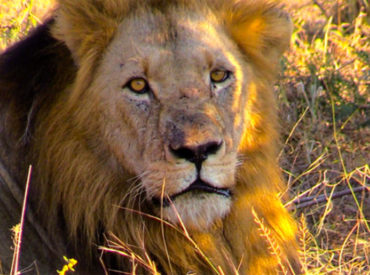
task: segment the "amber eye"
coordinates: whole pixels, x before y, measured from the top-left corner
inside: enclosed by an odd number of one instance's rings
[[[148,90],[148,85],[146,80],[142,78],[134,78],[129,81],[126,86],[127,87],[132,91],[136,93],[143,94],[141,93],[146,93]]]
[[[219,83],[225,81],[229,76],[229,72],[224,70],[220,70],[218,69],[213,71],[212,71],[210,75],[211,81],[215,83]]]

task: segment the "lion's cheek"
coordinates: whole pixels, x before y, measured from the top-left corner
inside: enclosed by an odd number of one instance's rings
[[[106,154],[111,154],[117,162],[117,164],[124,168],[125,172],[136,175],[141,175],[143,172],[144,164],[142,159],[142,155],[141,151],[137,149],[134,145],[135,145],[134,141],[130,141],[137,139],[133,137],[128,135],[124,136],[122,135],[118,135],[112,138],[107,139],[108,149],[110,151]]]
[[[211,158],[204,163],[200,172],[200,178],[204,181],[215,187],[220,188],[227,188],[232,189],[235,184],[235,176],[236,168],[238,164],[237,157],[235,153],[231,153],[226,155],[221,158]]]
[[[153,197],[158,198],[170,196],[178,193],[187,188],[190,184],[196,180],[196,176],[195,169],[194,165],[189,163],[185,163],[176,167],[170,164],[165,162],[159,161],[160,162],[153,163],[148,166],[142,177],[142,184],[146,193],[147,200],[151,200]]]

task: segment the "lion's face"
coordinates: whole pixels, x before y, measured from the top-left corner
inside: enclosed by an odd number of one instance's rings
[[[272,274],[281,269],[290,271],[289,259],[296,260],[295,225],[278,198],[285,191],[277,162],[277,121],[272,83],[275,79],[280,56],[289,43],[291,25],[285,13],[280,11],[276,1],[222,0],[82,0],[62,0],[59,4],[54,20],[48,23],[23,43],[13,48],[0,58],[0,69],[6,71],[8,60],[15,61],[10,72],[0,78],[5,84],[0,93],[5,94],[5,119],[0,120],[5,153],[12,143],[18,145],[9,161],[10,165],[30,163],[34,166],[30,196],[30,207],[35,206],[35,225],[39,218],[41,232],[47,241],[44,252],[49,253],[49,244],[57,244],[62,254],[66,251],[81,263],[79,273],[96,274],[101,267],[95,268],[107,255],[107,270],[120,268],[124,272],[148,273],[147,265],[167,274],[207,274],[221,270],[225,273]],[[272,255],[265,237],[260,235],[260,227],[267,228],[280,256]],[[110,252],[122,248],[120,255],[133,255],[122,259],[99,249],[108,246]],[[19,91],[15,90],[17,79],[24,79]],[[40,233],[32,221],[30,232]],[[24,73],[35,64],[29,75]],[[31,253],[32,259],[39,254]],[[41,251],[38,245],[34,251]]]
[[[242,133],[244,121],[244,111],[247,99],[246,86],[248,65],[241,62],[241,55],[237,48],[222,30],[208,18],[185,15],[177,13],[169,20],[162,15],[138,16],[123,21],[104,56],[90,92],[87,96],[98,102],[101,121],[98,131],[102,133],[111,153],[124,168],[139,178],[138,184],[144,189],[147,199],[153,206],[157,214],[172,222],[177,223],[180,216],[187,227],[204,228],[216,219],[224,217],[229,211],[235,182],[235,174],[238,161],[237,152]]]

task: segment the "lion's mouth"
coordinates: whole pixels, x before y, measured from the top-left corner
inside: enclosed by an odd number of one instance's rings
[[[154,197],[152,200],[155,205],[161,205],[164,207],[168,207],[170,204],[172,202],[178,197],[184,194],[192,191],[196,191],[208,193],[212,193],[223,196],[227,198],[230,198],[232,194],[231,193],[230,189],[226,188],[218,188],[210,185],[199,178],[196,180],[189,186],[184,190],[178,193],[166,198],[160,198]]]

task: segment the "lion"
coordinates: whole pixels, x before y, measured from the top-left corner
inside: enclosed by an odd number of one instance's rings
[[[151,273],[146,264],[140,265],[135,259],[150,259],[154,270],[162,274],[293,274],[300,273],[295,221],[281,203],[285,188],[277,161],[279,146],[278,122],[273,84],[278,71],[279,59],[288,46],[292,28],[290,20],[277,1],[257,0],[80,0],[60,0],[53,17],[34,30],[28,37],[9,48],[0,57],[0,207],[1,230],[0,259],[5,273],[10,271],[13,244],[11,229],[19,220],[28,167],[33,165],[20,256],[20,269],[41,274],[53,274],[63,266],[63,256],[76,259],[75,274],[99,274],[121,272],[140,274]],[[135,256],[129,257],[109,252],[118,249]]]

